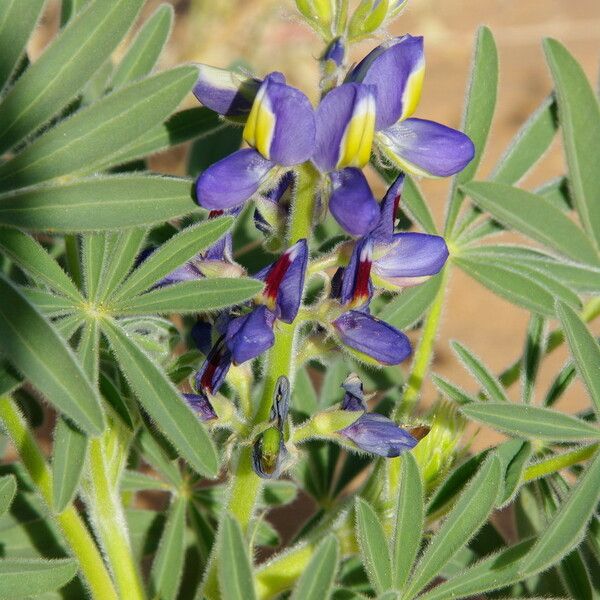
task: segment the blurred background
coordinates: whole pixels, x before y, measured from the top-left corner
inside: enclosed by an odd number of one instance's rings
[[[393,25],[391,33],[395,35],[406,33],[425,35],[427,71],[423,96],[416,114],[459,128],[474,36],[478,25],[485,24],[491,27],[498,45],[500,60],[500,84],[497,110],[489,144],[478,179],[489,173],[520,126],[552,90],[540,42],[544,36],[554,37],[563,42],[581,63],[588,76],[596,85],[600,52],[600,0],[409,0],[406,10]],[[314,102],[317,98],[318,68],[315,59],[322,51],[320,40],[297,17],[292,0],[170,0],[176,11],[175,28],[163,57],[163,67],[185,62],[201,62],[223,67],[242,59],[259,75],[275,70],[284,71],[291,83],[302,88]],[[529,317],[526,311],[510,305],[455,269],[433,370],[474,392],[476,386],[460,365],[448,346],[448,341],[457,337],[498,373],[520,354]],[[558,138],[551,150],[523,185],[529,189],[564,173],[564,163]],[[59,1],[52,0],[30,48],[31,58],[37,57],[58,27]],[[422,188],[438,221],[442,219],[448,187],[448,181],[422,181]],[[154,158],[151,166],[159,171],[180,174],[185,172],[185,147]],[[546,362],[541,377],[540,395],[567,358],[563,348],[555,352]],[[582,388],[576,384],[562,402],[561,410],[574,411],[588,405]],[[355,47],[350,60],[357,60],[381,40],[373,39]],[[497,435],[481,430],[475,442],[476,449],[497,441]],[[427,383],[423,396],[424,406],[429,405],[436,396],[434,387]],[[144,10],[144,18],[154,11],[162,0],[148,0]],[[383,193],[382,186],[375,184],[377,193]],[[516,241],[505,235],[503,241]]]

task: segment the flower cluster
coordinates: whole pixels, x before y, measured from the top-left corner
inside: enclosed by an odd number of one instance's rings
[[[242,124],[246,146],[212,165],[198,176],[195,187],[197,202],[210,211],[209,216],[226,213],[237,215],[248,200],[256,200],[255,221],[258,230],[284,237],[289,210],[283,196],[298,194],[298,172],[312,173],[314,204],[327,209],[351,240],[332,250],[334,271],[320,270],[320,274],[329,282],[319,300],[303,308],[302,323],[313,322],[311,333],[333,340],[360,361],[378,365],[398,365],[412,353],[407,336],[370,313],[371,299],[381,290],[396,292],[419,283],[442,270],[449,253],[442,237],[412,232],[395,232],[395,227],[405,173],[436,178],[457,173],[474,157],[473,143],[465,134],[437,123],[413,117],[423,87],[424,65],[423,38],[406,35],[379,46],[346,73],[342,83],[337,85],[347,52],[342,37],[331,40],[322,58],[322,99],[315,109],[305,94],[287,83],[284,75],[273,71],[261,80],[242,73],[201,65],[194,92],[199,101],[233,124]],[[289,233],[295,241],[274,262],[252,276],[264,282],[263,291],[248,304],[229,309],[210,322],[198,321],[192,335],[207,358],[195,377],[195,393],[186,397],[204,421],[219,419],[211,403],[232,365],[239,365],[256,358],[274,345],[279,323],[293,324],[302,306],[305,283],[310,263],[309,230]],[[380,415],[367,414],[360,380],[346,381],[343,411],[363,411],[363,415],[339,432],[353,447],[384,456],[395,456],[417,444],[417,438]],[[263,477],[275,477],[281,472],[284,424],[288,414],[289,380],[280,379],[273,400],[270,424],[254,442],[254,469]],[[163,285],[195,277],[237,276],[244,271],[232,258],[232,240],[231,234],[162,281]],[[372,160],[401,171],[380,203],[374,196],[363,170]],[[314,226],[325,211],[312,209]]]

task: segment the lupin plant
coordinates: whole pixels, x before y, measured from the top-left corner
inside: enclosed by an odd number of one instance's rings
[[[586,325],[600,315],[600,107],[580,66],[558,41],[543,41],[555,90],[524,125],[486,180],[479,169],[496,104],[498,61],[493,35],[485,26],[478,34],[461,130],[416,117],[425,73],[425,40],[415,32],[393,38],[386,27],[401,14],[407,0],[295,0],[299,19],[322,40],[319,85],[309,94],[290,85],[283,73],[195,65],[154,72],[171,27],[172,9],[163,4],[130,36],[144,0],[62,0],[60,31],[37,60],[30,62],[26,44],[44,10],[45,0],[2,0],[0,9],[0,453],[0,598],[293,600],[511,598],[595,598],[599,594],[600,526],[596,513],[600,494],[600,346]],[[456,268],[532,316],[519,357],[497,375],[458,340],[450,345],[480,391],[473,393],[430,371],[449,282]],[[561,131],[566,169],[546,185],[529,192],[521,183]],[[190,141],[188,178],[150,173],[146,157]],[[416,180],[452,177],[443,228],[435,220]],[[544,390],[539,374],[547,356],[565,344],[571,358]],[[577,414],[562,398],[578,375],[592,407]],[[489,428],[504,434],[506,440],[475,452]],[[522,234],[521,244],[496,243],[491,237],[507,230]],[[510,532],[494,517],[500,508],[515,520]],[[369,41],[373,49],[353,64],[357,44]],[[181,102],[194,96],[200,105],[176,111]],[[277,531],[274,507],[289,526]],[[423,385],[428,378],[438,389],[433,398]],[[378,178],[388,190],[379,198]]]

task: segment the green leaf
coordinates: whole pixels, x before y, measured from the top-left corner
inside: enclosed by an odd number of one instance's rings
[[[597,266],[599,265],[598,253],[582,229],[571,220],[560,210],[543,198],[533,193],[501,183],[485,182],[472,182],[462,187],[464,193],[470,196],[480,207],[488,212],[496,219],[508,227],[514,229],[576,261]]]
[[[550,386],[542,404],[545,406],[549,407],[555,404],[557,400],[561,397],[575,377],[576,371],[575,367],[572,363],[568,363],[557,375]]]
[[[281,543],[281,539],[276,529],[267,521],[263,519],[258,519],[251,523],[249,536],[253,541],[253,546],[261,546],[271,548],[277,548]]]
[[[91,0],[61,0],[60,26],[64,27],[71,19],[75,17],[78,12],[80,12],[84,5]]]
[[[0,195],[0,224],[36,231],[51,229],[57,232],[73,232],[77,233],[110,229],[125,229],[164,222],[197,211],[198,207],[191,198],[191,183],[185,179],[139,175],[121,175],[117,176],[94,177],[61,184],[33,186],[25,190]]]
[[[59,589],[71,580],[77,572],[77,564],[73,559],[49,560],[4,559],[0,561],[0,597],[20,599],[34,595],[41,594]]]
[[[181,581],[183,571],[185,552],[185,525],[186,503],[185,498],[176,498],[170,508],[150,575],[150,579],[152,591],[152,597],[157,597],[163,600],[175,600]]]
[[[572,309],[563,304],[557,303],[557,313],[560,319],[579,375],[585,384],[588,391],[597,415],[600,419],[600,346],[583,322]]]
[[[566,262],[563,258],[559,261],[548,255],[524,246],[508,245],[487,245],[471,248],[464,251],[463,255],[469,257],[494,263],[500,262],[506,267],[518,265],[521,269],[525,267],[545,274],[568,288],[583,292],[600,293],[600,268],[571,262]]]
[[[115,0],[111,2],[93,2],[71,21],[35,63],[29,68],[8,93],[0,106],[0,153],[4,152],[35,131],[68,104],[100,66],[107,60],[135,19],[144,0]]]
[[[94,164],[104,162],[106,158],[119,152],[123,147],[146,132],[149,124],[161,121],[175,109],[197,80],[197,69],[193,67],[179,67],[132,84],[106,96],[90,106],[79,111],[37,139],[18,155],[0,166],[0,188],[7,190],[29,186],[91,168]]]
[[[318,402],[318,397],[306,367],[298,369],[292,392],[293,398],[291,405],[292,410],[296,412],[300,412],[307,417],[317,412]]]
[[[145,294],[111,304],[114,311],[122,315],[159,314],[170,313],[195,313],[207,311],[243,303],[259,293],[263,286],[262,282],[248,278],[211,278],[181,282],[153,290]]]
[[[34,238],[20,231],[3,227],[0,230],[0,250],[23,270],[32,276],[37,283],[43,282],[54,290],[77,302],[82,301],[82,296],[73,282],[58,264]]]
[[[137,439],[139,447],[145,460],[159,473],[163,476],[176,488],[180,488],[183,483],[181,475],[176,463],[167,454],[161,445],[150,431],[143,426],[139,431]]]
[[[410,176],[405,176],[402,192],[402,208],[407,210],[410,215],[416,220],[427,233],[434,234],[438,233],[433,217],[417,183]]]
[[[600,158],[600,152],[597,141],[600,137],[600,109],[597,98],[581,67],[565,47],[556,40],[546,39],[543,44],[546,57],[555,85],[564,148],[569,170],[569,179],[577,211],[585,229],[595,240],[596,248],[600,247],[600,174],[597,168]]]
[[[453,230],[464,196],[460,186],[466,182],[472,180],[482,158],[490,130],[496,103],[498,83],[498,57],[497,50],[493,35],[488,27],[483,26],[478,29],[475,46],[463,123],[461,129],[470,137],[475,147],[475,156],[469,165],[454,177],[451,197],[447,213],[445,231],[447,235]]]
[[[392,544],[393,549],[392,556],[393,588],[402,589],[406,584],[411,568],[420,548],[424,521],[424,494],[420,471],[413,454],[408,452],[402,455],[400,482],[397,505],[397,511],[394,535]]]
[[[137,294],[146,291],[177,268],[220,239],[233,224],[233,219],[229,217],[221,217],[205,221],[193,226],[185,228],[162,245],[145,260],[141,264],[128,278],[115,295],[116,300],[125,298],[129,299]]]
[[[433,302],[442,284],[443,276],[440,274],[434,276],[424,283],[404,290],[383,307],[378,317],[395,327],[402,330],[413,326],[416,322],[422,318]]]
[[[498,83],[498,57],[496,45],[491,30],[484,26],[478,29],[471,78],[467,95],[468,101],[466,108],[462,130],[470,137],[475,146],[475,157],[467,167],[456,176],[457,186],[472,179],[480,163],[489,134],[496,103]]]
[[[93,232],[82,235],[82,246],[81,259],[83,274],[83,278],[87,299],[91,301],[95,300],[98,292],[106,258],[105,253],[106,248],[105,241],[106,237],[102,234]]]
[[[355,503],[356,521],[356,532],[363,563],[373,587],[377,594],[382,593],[392,587],[392,569],[387,540],[381,522],[372,507],[365,501],[358,496]]]
[[[579,441],[600,439],[600,430],[584,421],[570,415],[539,407],[509,403],[473,403],[459,408],[467,417],[514,436],[529,439],[541,439],[555,442],[568,441]]]
[[[200,138],[206,142],[211,135],[222,130],[226,127],[222,122],[218,114],[204,107],[196,107],[191,109],[183,110],[173,115],[164,123],[154,126],[144,135],[115,155],[102,163],[95,166],[95,169],[103,170],[111,166],[122,164],[150,155],[196,138]]]
[[[283,480],[266,481],[262,488],[262,501],[265,505],[273,507],[276,506],[282,506],[292,502],[298,497],[298,488],[295,482]]]
[[[545,320],[538,315],[532,315],[527,331],[527,335],[525,347],[523,355],[523,377],[521,398],[523,403],[530,403],[532,398],[542,357],[545,353]]]
[[[157,490],[162,491],[174,491],[172,486],[150,475],[148,475],[138,471],[124,470],[119,482],[119,489],[123,492],[132,492]]]
[[[306,568],[300,577],[295,587],[290,600],[329,600],[331,595],[339,560],[339,545],[337,540],[334,535],[329,535],[319,544]]]
[[[545,153],[548,149],[554,138],[558,128],[557,107],[554,98],[550,95],[523,125],[500,160],[491,176],[492,180],[499,183],[514,184],[520,181]]]
[[[228,514],[224,514],[221,522],[217,545],[217,560],[219,586],[223,600],[254,600],[256,596],[252,572],[252,566],[239,524]]]
[[[103,283],[99,299],[104,302],[123,281],[133,267],[146,235],[146,229],[130,229],[125,231],[106,234],[106,242],[107,246],[112,248],[110,255],[111,259],[107,262],[103,276]]]
[[[31,303],[46,316],[60,316],[74,312],[74,306],[72,301],[61,296],[56,295],[51,292],[38,288],[19,286],[19,290],[27,300]]]
[[[431,375],[434,384],[438,389],[442,395],[446,397],[460,405],[469,403],[479,400],[468,395],[468,394],[458,387],[441,377],[436,375]]]
[[[567,555],[561,562],[559,568],[559,572],[562,581],[572,598],[576,598],[582,600],[594,600],[596,596],[593,591],[591,580],[583,558],[581,550],[577,549]]]
[[[71,350],[51,325],[25,298],[7,279],[0,275],[0,296],[4,300],[0,305],[0,349],[15,367],[20,371],[62,412],[89,434],[94,435],[101,433],[104,427],[104,419],[97,392],[93,389]]]
[[[532,454],[532,446],[530,442],[519,440],[508,440],[498,446],[496,450],[502,465],[503,479],[503,488],[498,499],[497,506],[499,507],[507,505],[513,498],[518,487],[521,484],[524,470]]]
[[[30,0],[25,3],[20,0],[4,0],[0,5],[0,92],[8,81],[24,53],[28,39],[33,31],[41,14],[45,0]]]
[[[54,510],[58,513],[62,512],[72,500],[79,485],[87,452],[88,442],[86,435],[65,419],[60,417],[55,425],[52,467],[53,499],[52,504]]]
[[[464,346],[456,341],[451,343],[453,349],[456,353],[464,365],[478,382],[480,383],[484,390],[491,400],[499,402],[507,402],[508,399],[499,381],[489,370],[480,359]]]
[[[482,593],[503,588],[522,580],[524,575],[519,571],[521,560],[531,548],[535,540],[525,540],[507,549],[487,557],[473,566],[464,570],[454,577],[420,596],[418,600],[457,600],[461,598],[470,598]]]
[[[587,524],[595,510],[600,496],[600,455],[599,453],[589,465],[558,510],[554,515],[523,562],[522,571],[539,571],[547,568],[556,562],[580,542],[587,528]]]
[[[432,580],[461,547],[466,545],[470,539],[481,527],[487,519],[495,504],[501,485],[501,466],[497,455],[492,455],[484,463],[464,491],[438,531],[431,540],[416,566],[413,575],[407,588],[404,592],[403,598],[411,598]]]
[[[172,6],[167,4],[162,4],[144,24],[114,72],[111,81],[111,87],[118,88],[129,82],[137,80],[149,74],[154,67],[170,34],[174,12]]]
[[[495,293],[511,302],[534,312],[549,316],[554,316],[555,309],[554,304],[554,296],[547,290],[524,275],[498,264],[491,264],[486,261],[469,258],[454,258],[455,263],[464,271],[483,285]]]
[[[11,504],[16,493],[17,487],[17,482],[14,475],[9,475],[0,477],[0,517],[7,511]]]
[[[123,372],[140,403],[164,434],[198,473],[212,478],[218,473],[218,458],[212,441],[198,418],[184,401],[181,395],[156,364],[130,340],[121,327],[113,321],[105,320],[102,327],[103,332],[106,336]]]

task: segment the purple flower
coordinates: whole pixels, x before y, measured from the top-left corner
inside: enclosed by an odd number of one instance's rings
[[[423,84],[425,63],[423,49],[423,38],[404,35],[374,49],[348,74],[348,81],[375,88],[376,109],[375,142],[382,155],[403,171],[421,176],[440,177],[452,175],[462,170],[474,157],[474,147],[472,141],[463,133],[434,122],[411,117],[419,102]]]
[[[355,244],[349,263],[343,272],[340,299],[342,303],[355,307],[362,306],[370,300],[372,293],[372,285],[394,291],[419,284],[442,269],[448,257],[448,250],[444,239],[440,236],[411,232],[394,233],[394,225],[401,195],[401,191],[404,177],[400,176],[392,184],[379,208],[379,215],[376,227],[364,238]]]
[[[386,417],[379,414],[366,412],[367,408],[363,393],[362,382],[355,374],[351,374],[342,385],[346,392],[341,407],[344,410],[365,412],[352,425],[338,431],[360,449],[366,452],[389,458],[398,456],[402,453],[413,448],[418,443],[418,439]]]
[[[340,315],[332,324],[339,339],[354,354],[361,360],[368,362],[374,362],[385,365],[396,365],[404,361],[411,353],[411,345],[406,335],[383,321],[372,316],[365,311],[350,310]]]
[[[236,365],[256,357],[271,347],[274,342],[273,329],[276,319],[289,323],[293,322],[298,312],[302,298],[306,268],[308,260],[308,246],[306,240],[302,239],[285,251],[278,260],[254,276],[265,282],[260,305],[248,313],[230,321],[227,327],[226,341]]]
[[[210,421],[218,418],[206,394],[203,392],[199,394],[184,393],[183,396],[190,406],[202,421]]]
[[[225,342],[225,336],[221,335],[208,353],[206,360],[196,374],[195,379],[196,388],[198,391],[214,395],[219,390],[232,363],[232,355]]]
[[[201,174],[196,182],[196,196],[199,204],[208,209],[225,209],[240,206],[258,191],[260,187],[268,184],[283,168],[288,169],[309,159],[313,153],[315,140],[315,119],[313,109],[307,97],[300,91],[286,84],[281,73],[272,73],[264,79],[255,98],[244,129],[244,139],[252,148],[238,151],[212,165]]]
[[[198,65],[199,77],[193,91],[197,99],[206,107],[224,116],[231,117],[243,117],[249,114],[254,100],[262,82],[241,72],[216,68],[202,64]]]

